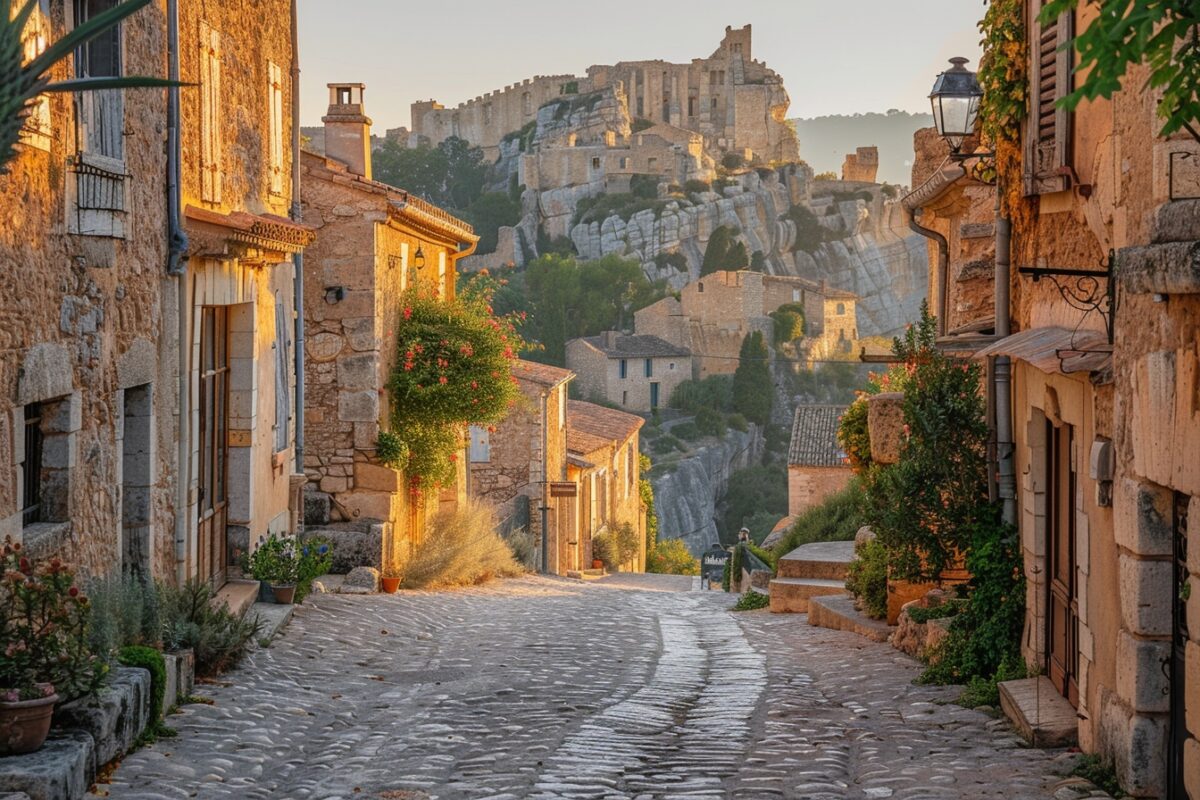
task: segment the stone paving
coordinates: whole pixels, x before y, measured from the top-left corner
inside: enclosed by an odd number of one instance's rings
[[[809,627],[801,615],[730,614],[731,598],[720,592],[694,592],[691,578],[624,575],[589,583],[532,577],[456,592],[363,596],[317,595],[297,609],[291,624],[268,649],[258,651],[221,683],[196,687],[215,704],[191,705],[169,720],[180,735],[132,754],[96,792],[115,798],[390,798],[394,800],[445,798],[829,798],[1046,798],[1070,764],[1061,752],[1027,750],[1004,721],[950,704],[955,690],[911,685],[918,666],[896,650],[850,634]]]

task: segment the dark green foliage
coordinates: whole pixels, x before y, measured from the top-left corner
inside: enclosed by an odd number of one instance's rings
[[[862,512],[863,494],[861,483],[853,478],[846,488],[830,496],[819,505],[810,508],[800,514],[784,537],[771,549],[774,562],[799,546],[816,542],[852,540],[865,522]]]
[[[648,119],[641,117],[635,117],[631,124],[631,133],[637,133],[646,130],[654,126],[655,123]]]
[[[480,238],[476,252],[481,255],[492,253],[497,249],[499,227],[511,227],[517,225],[520,220],[521,207],[519,200],[512,199],[510,195],[498,192],[489,192],[481,195],[463,211],[463,216],[475,229]]]
[[[537,249],[539,256],[556,255],[564,257],[575,257],[575,252],[574,244],[569,237],[561,236],[550,238],[543,229],[539,227],[537,238]]]
[[[877,540],[871,540],[858,549],[855,559],[849,564],[846,588],[861,601],[864,613],[876,619],[884,619],[887,615],[888,550]]]
[[[724,592],[729,592],[731,588],[731,583],[733,559],[732,557],[725,561],[722,576],[722,588]]]
[[[720,437],[726,435],[727,425],[724,416],[719,412],[709,408],[701,408],[697,413],[694,422],[697,429],[702,436],[709,436]]]
[[[685,543],[679,539],[668,539],[656,543],[647,553],[646,572],[650,573],[682,575],[700,575],[700,565],[698,559],[692,556]]]
[[[751,590],[742,594],[732,609],[734,611],[747,611],[763,609],[768,607],[770,603],[769,595],[757,591]]]
[[[377,437],[376,446],[376,457],[382,465],[401,470],[406,464],[409,457],[409,450],[403,439],[398,435],[390,431],[381,431]]]
[[[677,385],[671,396],[670,407],[695,414],[703,407],[723,412],[732,410],[733,406],[732,398],[733,382],[731,376],[721,375],[712,375],[698,381],[689,379]]]
[[[1028,671],[1022,662],[1003,662],[995,674],[989,677],[975,676],[970,678],[957,699],[958,704],[968,708],[975,708],[981,706],[990,706],[997,709],[1000,705],[1000,696],[998,684],[1005,681],[1021,679],[1028,677]]]
[[[1105,760],[1102,755],[1094,754],[1082,754],[1071,771],[1071,776],[1083,778],[1115,798],[1123,798],[1128,796],[1122,789],[1117,779],[1113,762]]]
[[[794,205],[780,219],[794,223],[796,231],[796,238],[792,248],[793,252],[801,251],[812,252],[820,248],[823,243],[831,239],[830,232],[820,224],[818,217],[809,207],[802,205]]]
[[[684,451],[687,449],[685,444],[673,435],[667,434],[657,439],[651,444],[651,448],[656,454],[663,455],[676,451]]]
[[[884,182],[881,187],[881,192],[883,196],[889,199],[895,199],[898,195],[898,187],[892,184]]]
[[[769,313],[774,325],[773,335],[774,342],[777,346],[794,341],[803,337],[805,323],[803,315],[791,310],[780,309]]]
[[[744,433],[748,432],[749,428],[748,420],[740,413],[734,413],[726,416],[726,422],[731,429]]]
[[[249,618],[232,614],[224,604],[216,608],[212,602],[213,592],[206,582],[190,582],[182,587],[159,586],[159,592],[163,625],[163,645],[166,650],[193,649],[195,657],[195,669],[197,677],[209,677],[235,666],[262,630],[262,623],[256,616]]]
[[[776,522],[787,514],[787,484],[785,470],[760,466],[756,466],[736,471],[730,476],[721,514],[718,520],[718,526],[724,541],[734,541],[738,530],[757,513],[764,512],[771,514]]]
[[[741,153],[731,152],[724,155],[721,160],[721,166],[728,170],[732,170],[739,169],[745,165],[745,158]]]
[[[564,84],[560,87],[560,94],[567,95],[574,95],[579,93],[579,85],[578,81],[571,81]]]
[[[811,371],[802,369],[798,372],[789,373],[788,395],[799,395],[807,403],[842,405],[849,404],[855,400],[857,391],[867,389],[871,365],[851,362],[817,364]]]
[[[769,363],[769,353],[761,332],[753,331],[744,338],[739,354],[739,362],[733,377],[733,408],[748,420],[761,426],[766,425],[769,420],[774,396],[774,386]]]
[[[382,145],[372,154],[372,166],[375,179],[402,189],[444,208],[461,211],[467,208],[482,195],[488,171],[481,148],[472,146],[460,137],[450,137],[435,147],[425,144],[410,148],[392,139],[385,139]]]
[[[161,639],[161,624],[158,594],[154,584],[144,583],[133,576],[114,575],[89,581],[86,588],[91,607],[91,617],[89,627],[89,644],[94,654],[111,661],[122,647],[133,645],[159,646]]]
[[[782,515],[769,511],[759,511],[754,513],[743,522],[744,526],[750,530],[750,538],[756,545],[761,543],[781,519]],[[763,560],[774,566],[775,558],[773,553],[764,550]]]
[[[660,270],[670,267],[676,271],[682,273],[688,272],[688,266],[686,256],[678,251],[671,253],[659,253],[654,259],[656,267]]]
[[[317,536],[304,540],[301,545],[294,602],[299,603],[310,593],[313,581],[317,578],[328,573],[332,566],[334,556],[332,543],[328,538]]]
[[[686,194],[703,193],[711,192],[712,186],[709,182],[697,179],[688,179],[683,186],[684,190]]]
[[[137,645],[128,645],[118,650],[117,659],[120,664],[130,667],[139,667],[149,671],[152,679],[150,720],[152,724],[160,723],[163,718],[164,708],[164,697],[167,683],[165,663],[162,653],[153,647]]]
[[[611,255],[596,261],[580,263],[569,257],[546,255],[530,263],[523,274],[530,317],[522,332],[525,337],[541,344],[545,351],[531,354],[533,358],[560,365],[565,364],[565,344],[567,340],[620,328],[631,321],[628,315],[662,298],[663,288],[647,280],[638,262]]]
[[[749,266],[750,270],[755,272],[764,273],[767,271],[767,263],[766,258],[763,252],[759,250],[755,250],[752,255]]]
[[[658,187],[660,180],[659,176],[642,174],[636,174],[631,176],[631,183],[630,185],[631,193],[635,198],[644,199],[658,199]]]
[[[585,223],[600,222],[612,216],[616,216],[627,222],[637,213],[647,210],[654,210],[656,220],[671,200],[657,198],[656,194],[649,197],[639,197],[632,193],[601,193],[594,196],[581,199],[577,204],[572,226]]]
[[[946,619],[957,615],[965,606],[965,601],[960,599],[953,599],[941,602],[926,607],[914,606],[906,612],[911,620],[917,624],[924,624],[933,619]]]
[[[652,467],[650,459],[644,454],[638,454],[639,478],[638,484],[639,498],[644,509],[645,517],[645,527],[646,549],[648,555],[657,543],[658,521],[652,484],[649,478]]]
[[[606,570],[613,570],[620,564],[620,560],[616,541],[612,533],[604,532],[592,537],[592,559],[601,561]]]
[[[680,423],[672,427],[670,432],[675,436],[686,441],[696,441],[704,435],[695,423],[690,421]]]
[[[723,225],[717,227],[711,235],[707,244],[701,268],[701,276],[707,275],[719,270],[739,270],[747,268],[749,262],[749,258],[745,244],[736,238],[738,231],[730,226]]]
[[[515,140],[519,140],[519,148],[520,152],[527,152],[530,148],[537,129],[537,120],[534,119],[524,125],[520,130],[511,132],[507,134],[502,138],[502,142],[507,143]]]

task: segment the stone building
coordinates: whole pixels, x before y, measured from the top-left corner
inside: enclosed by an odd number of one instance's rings
[[[578,375],[578,385],[584,396],[616,405],[629,410],[647,413],[667,405],[676,386],[693,375],[692,358],[689,351],[653,335],[629,335],[607,330],[596,336],[569,340],[566,345],[567,367]]]
[[[625,570],[642,572],[645,568],[645,509],[641,502],[639,487],[640,476],[639,433],[644,421],[641,417],[583,401],[569,400],[567,406],[568,479],[579,486],[570,513],[579,522],[574,542],[567,542],[567,551],[559,555],[558,562],[580,569],[592,566],[592,539],[600,533],[614,533],[624,525],[630,526],[637,537],[638,554],[621,566]]]
[[[177,282],[167,275],[166,159],[159,132],[142,121],[165,121],[166,101],[160,90],[44,94],[26,121],[16,155],[0,176],[0,287],[0,536],[11,535],[36,556],[59,555],[90,575],[114,570],[175,580],[174,524],[176,475]],[[162,75],[165,59],[163,10],[155,3],[122,22],[115,44],[93,43],[52,69],[53,79],[110,74]],[[25,32],[25,57],[35,57],[47,42],[103,6],[95,3],[42,3],[36,8]]]
[[[287,534],[298,529],[301,479],[296,478],[295,255],[314,240],[312,231],[287,218],[292,205],[292,73],[296,49],[289,25],[258,25],[261,19],[287,20],[292,10],[287,0],[268,0],[251,11],[240,6],[180,3],[180,76],[197,88],[183,92],[180,190],[187,259],[185,317],[188,389],[180,408],[188,424],[187,506],[177,540],[184,542],[185,574],[220,585],[237,556],[269,533]]]
[[[305,473],[311,489],[330,497],[336,520],[382,522],[381,557],[402,560],[420,539],[431,500],[423,495],[415,502],[400,472],[378,462],[375,448],[380,431],[389,429],[386,382],[396,362],[396,333],[401,311],[400,293],[421,285],[450,300],[454,297],[458,260],[470,253],[479,239],[468,224],[398,188],[371,180],[370,120],[365,114],[362,84],[329,84],[330,103],[325,117],[325,154],[301,153],[303,217],[319,234],[305,261],[304,315],[306,324],[306,436]],[[466,489],[462,478],[433,500],[453,504]]]
[[[505,419],[493,426],[472,426],[468,456],[468,494],[495,504],[499,518],[511,521],[511,527],[525,526],[533,535],[535,544],[540,549],[542,526],[541,506],[547,506],[548,565],[550,573],[559,574],[581,569],[578,553],[573,549],[577,541],[578,520],[574,497],[552,497],[550,484],[567,482],[567,403],[568,383],[575,377],[571,371],[552,366],[520,360],[515,362],[512,371],[524,398]]]
[[[1067,110],[1055,104],[1071,87],[1072,33],[1087,29],[1096,11],[1081,7],[1044,29],[1029,17],[1031,113],[1016,144],[1001,143],[999,184],[1009,203],[1011,238],[985,211],[993,205],[991,189],[974,184],[960,169],[937,169],[946,152],[919,134],[913,193],[905,204],[930,231],[933,282],[941,288],[945,346],[974,351],[1011,387],[1011,414],[1000,418],[1014,442],[999,441],[999,497],[1021,532],[1027,590],[1023,655],[1043,675],[1005,688],[1005,709],[1047,737],[1077,737],[1081,747],[1113,764],[1124,790],[1137,797],[1200,797],[1200,562],[1195,520],[1200,513],[1200,417],[1196,404],[1200,308],[1200,203],[1194,174],[1179,165],[1195,160],[1200,144],[1185,133],[1161,137],[1145,67],[1132,68],[1125,85],[1135,88]],[[992,280],[1007,288],[989,320],[983,296]],[[1012,334],[990,341],[1010,323]]]
[[[873,184],[876,182],[879,163],[878,149],[874,146],[856,147],[856,153],[846,154],[841,170],[841,180],[848,182],[861,182]]]
[[[721,45],[708,57],[678,65],[656,60],[590,66],[585,77],[566,75],[535,77],[447,109],[433,99],[412,104],[412,131],[435,144],[455,135],[483,148],[491,160],[498,157],[503,138],[536,120],[540,108],[566,97],[584,96],[617,89],[625,99],[628,116],[692,131],[703,136],[708,150],[748,154],[759,162],[794,161],[799,157],[795,133],[785,119],[790,101],[780,76],[763,63],[753,59],[751,26],[738,29],[727,27]]]
[[[847,407],[822,405],[799,405],[794,415],[788,455],[788,517],[794,517],[820,504],[831,495],[845,488],[854,474],[837,439],[837,432],[840,419]]]

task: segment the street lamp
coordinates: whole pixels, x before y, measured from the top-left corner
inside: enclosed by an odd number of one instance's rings
[[[421,269],[425,266],[426,258],[421,245],[419,244],[414,256],[413,262],[416,269]]]
[[[975,73],[965,69],[968,59],[958,57],[950,59],[952,68],[939,74],[929,96],[935,125],[938,133],[951,147],[952,157],[961,158],[961,149],[965,139],[974,134],[983,92]]]

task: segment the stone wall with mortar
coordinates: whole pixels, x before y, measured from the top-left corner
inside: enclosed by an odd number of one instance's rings
[[[78,565],[84,574],[99,574],[123,567],[169,581],[174,579],[175,416],[177,345],[175,282],[165,276],[166,254],[165,158],[162,145],[166,101],[162,92],[134,91],[125,93],[123,155],[123,238],[72,235],[77,176],[70,161],[78,155],[74,98],[69,94],[48,95],[44,128],[26,139],[0,179],[0,535],[11,534],[39,555],[57,555]],[[165,2],[154,2],[121,25],[125,71],[131,74],[160,74],[165,60]],[[49,522],[22,526],[25,405],[42,402],[44,449],[40,479]],[[42,32],[55,39],[69,26],[62,3],[54,3]],[[73,76],[71,56],[51,71],[56,80]]]
[[[822,503],[825,499],[846,487],[853,475],[849,467],[810,467],[795,465],[788,465],[788,516],[796,516]]]

